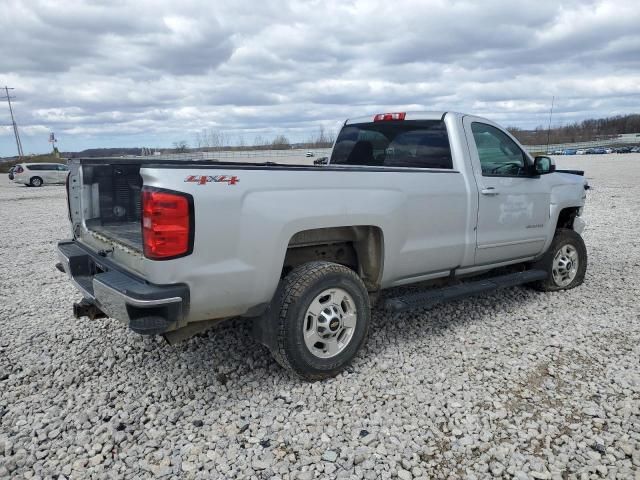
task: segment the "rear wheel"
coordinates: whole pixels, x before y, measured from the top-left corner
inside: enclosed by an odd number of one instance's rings
[[[30,180],[30,186],[38,187],[42,186],[43,182],[43,180],[39,177],[35,176],[37,177],[32,177]]]
[[[305,264],[294,269],[280,284],[271,308],[268,328],[272,328],[274,337],[271,349],[276,360],[284,367],[309,380],[316,380],[335,376],[349,364],[366,341],[370,319],[370,310],[368,293],[362,281],[355,272],[344,266],[335,263],[318,261]]]
[[[531,267],[548,271],[547,279],[531,284],[535,288],[542,291],[554,291],[574,288],[582,284],[585,277],[587,265],[587,251],[582,236],[570,229],[558,229],[550,247],[543,257]]]

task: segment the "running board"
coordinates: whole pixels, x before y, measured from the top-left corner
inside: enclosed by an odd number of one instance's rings
[[[400,312],[412,309],[423,308],[428,308],[437,304],[468,297],[482,293],[515,286],[527,283],[546,279],[548,276],[548,272],[543,270],[527,270],[527,271],[512,273],[480,280],[466,282],[456,285],[409,294],[387,299],[384,304],[385,310],[392,312]]]

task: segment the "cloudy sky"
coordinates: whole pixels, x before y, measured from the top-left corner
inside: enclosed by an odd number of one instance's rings
[[[214,128],[235,141],[251,144],[258,135],[268,138],[283,133],[293,141],[304,140],[321,125],[335,130],[344,118],[386,111],[421,110],[456,110],[485,115],[505,125],[531,127],[546,123],[552,95],[556,97],[555,123],[640,111],[640,4],[635,1],[458,1],[318,0],[314,1],[106,0],[3,0],[0,21],[0,85],[14,87],[15,111],[26,153],[48,151],[48,132],[55,131],[61,151],[117,146],[168,146],[183,139],[193,146],[198,130]],[[0,106],[0,156],[16,154],[6,102]]]

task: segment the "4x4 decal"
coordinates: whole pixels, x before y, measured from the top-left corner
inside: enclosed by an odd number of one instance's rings
[[[216,183],[226,183],[229,185],[234,185],[239,182],[239,178],[235,176],[221,175],[214,176],[200,175],[190,175],[186,177],[185,182],[198,183],[196,184],[202,185],[213,182]]]

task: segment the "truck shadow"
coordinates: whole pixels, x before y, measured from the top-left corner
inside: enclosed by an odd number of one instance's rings
[[[435,306],[427,310],[423,309],[396,314],[390,314],[377,305],[372,311],[372,319],[368,342],[348,369],[348,373],[365,373],[369,367],[373,368],[379,355],[388,355],[390,349],[395,352],[421,350],[428,356],[429,348],[441,348],[442,337],[459,328],[474,324],[479,328],[491,329],[498,338],[504,330],[502,322],[498,327],[495,321],[508,316],[514,319],[513,329],[517,329],[518,311],[539,300],[542,293],[518,287],[500,291],[487,295]],[[263,380],[272,387],[278,384],[300,384],[300,380],[280,367],[271,356],[269,350],[251,336],[251,320],[237,319],[225,323],[178,345],[157,344],[159,356],[151,368],[160,375],[165,376],[174,371],[175,362],[185,366],[189,374],[212,385],[225,385],[227,389],[239,387],[256,380]],[[465,331],[464,335],[473,335],[473,331]]]

